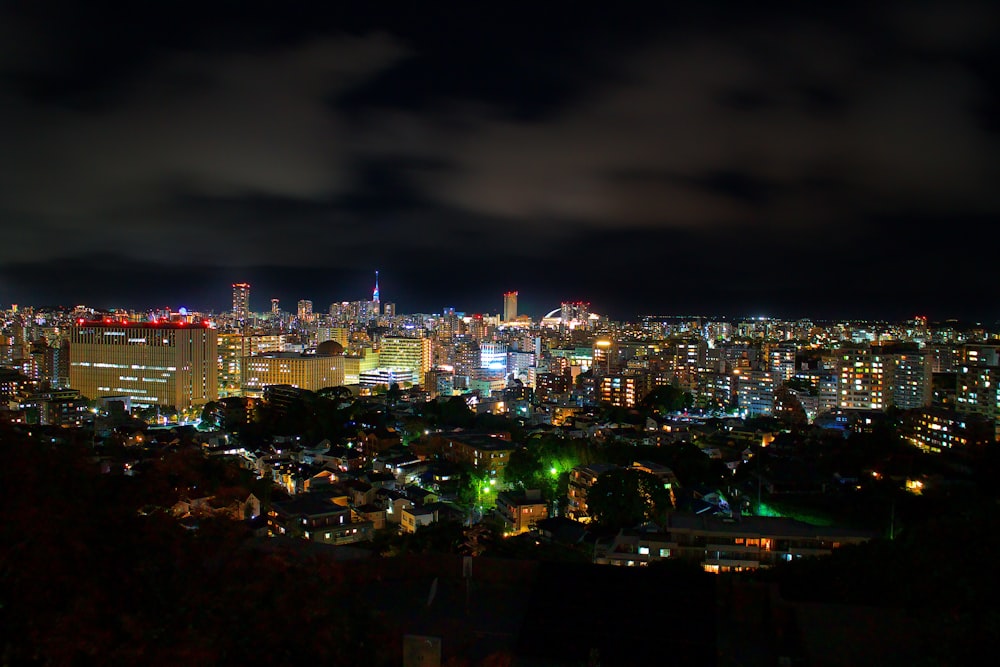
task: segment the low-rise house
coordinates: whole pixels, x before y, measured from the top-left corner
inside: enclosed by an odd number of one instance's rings
[[[403,510],[414,507],[414,503],[405,495],[399,491],[388,489],[379,489],[376,493],[375,505],[384,509],[386,513],[386,521],[390,524],[399,524],[402,519],[402,514]]]
[[[273,503],[268,514],[268,527],[270,535],[282,535],[331,544],[348,544],[372,539],[373,523],[358,516],[348,507],[338,504],[321,494],[304,494],[287,501]]]
[[[400,523],[402,532],[411,534],[416,532],[419,528],[430,525],[437,520],[437,512],[431,508],[412,506],[402,510]]]
[[[354,508],[357,515],[362,521],[370,521],[374,530],[380,530],[386,527],[387,523],[387,513],[385,509],[374,504],[364,504]]]
[[[548,518],[548,505],[542,498],[540,490],[536,489],[522,491],[502,491],[497,495],[496,508],[496,514],[501,523],[504,535],[509,536],[521,534],[534,529],[538,521]]]

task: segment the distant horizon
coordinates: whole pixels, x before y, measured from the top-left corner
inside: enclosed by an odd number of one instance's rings
[[[980,318],[957,316],[936,317],[922,313],[905,316],[881,316],[847,315],[842,316],[798,314],[793,316],[783,313],[763,313],[751,311],[741,314],[713,312],[680,312],[640,311],[626,317],[612,316],[594,309],[595,313],[613,322],[639,322],[646,318],[695,319],[736,322],[759,319],[791,322],[806,320],[816,323],[856,322],[897,324],[920,317],[927,317],[928,325],[953,323],[965,326],[988,326],[1000,323],[1000,317],[990,322]],[[81,306],[100,312],[128,311],[136,313],[167,309],[173,314],[185,309],[188,313],[220,316],[231,312],[231,306],[202,308],[194,307],[188,302],[178,305],[168,304],[140,306],[135,303],[110,305],[103,305],[81,301],[71,304],[33,303],[27,300],[9,302],[5,310],[16,304],[19,308],[30,307],[36,310],[70,311]],[[425,315],[440,316],[445,308],[412,310],[399,308],[398,302],[386,299],[379,299],[381,304],[392,303],[397,305],[396,316]],[[474,315],[503,316],[503,303],[496,310],[464,308],[457,304],[452,306],[456,312],[468,316]],[[319,315],[328,315],[329,306],[335,303],[361,301],[366,299],[344,299],[327,302],[318,302],[313,299],[313,313]],[[561,302],[539,314],[536,309],[531,312],[518,308],[518,316],[527,315],[536,323],[553,310],[560,308]],[[279,299],[279,306],[284,313],[296,313],[298,299]],[[253,288],[251,283],[251,313],[265,315],[270,314],[270,305],[263,309],[254,308]]]

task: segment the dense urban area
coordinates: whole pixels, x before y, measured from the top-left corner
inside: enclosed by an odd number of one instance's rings
[[[988,554],[997,552],[1000,391],[1000,338],[996,326],[916,317],[900,322],[644,315],[631,322],[610,321],[583,302],[564,302],[539,319],[518,312],[517,291],[497,296],[498,313],[402,313],[380,297],[377,273],[372,297],[318,308],[303,299],[288,313],[275,298],[262,313],[251,308],[251,285],[233,284],[231,310],[212,312],[10,306],[0,320],[0,499],[0,653],[3,665],[155,665],[288,664],[299,660],[331,665],[852,665],[968,665],[1000,629],[992,591],[1000,588]]]

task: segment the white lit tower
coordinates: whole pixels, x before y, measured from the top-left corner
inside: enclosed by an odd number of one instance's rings
[[[379,274],[378,269],[375,272],[375,285],[373,290],[372,305],[372,313],[376,318],[381,314],[380,299],[380,295],[378,282]]]

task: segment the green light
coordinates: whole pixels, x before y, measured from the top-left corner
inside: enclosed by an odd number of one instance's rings
[[[553,466],[550,470],[550,474],[553,476],[557,476],[558,472],[558,470],[554,467]]]

